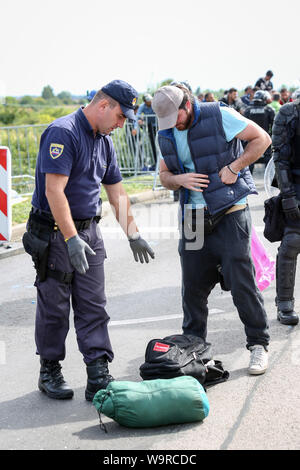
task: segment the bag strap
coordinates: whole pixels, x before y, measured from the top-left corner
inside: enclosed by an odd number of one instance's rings
[[[215,373],[216,371],[219,376],[219,377],[213,380],[205,382],[205,386],[209,386],[224,382],[225,381],[229,378],[229,372],[223,369],[221,363],[222,362],[219,362],[220,368],[207,364],[205,366],[207,370],[207,372],[210,370],[214,371]]]

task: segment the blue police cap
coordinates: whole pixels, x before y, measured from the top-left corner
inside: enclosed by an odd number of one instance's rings
[[[138,96],[138,93],[131,85],[124,81],[120,80],[113,80],[103,87],[101,88],[102,92],[106,94],[118,102],[123,112],[127,118],[134,120],[136,119],[134,112],[134,108],[136,104]]]

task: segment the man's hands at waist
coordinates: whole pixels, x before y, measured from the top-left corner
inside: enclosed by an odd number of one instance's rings
[[[234,184],[237,180],[239,176],[239,170],[234,164],[235,162],[232,163],[222,168],[219,173],[219,176],[223,184],[228,184],[226,185]]]
[[[164,172],[160,175],[162,184],[169,189],[177,190],[181,187],[194,191],[199,192],[203,192],[208,186],[210,182],[208,175],[199,173],[186,173],[175,175],[170,172]],[[235,162],[230,164],[230,170],[227,165],[221,169],[219,173],[219,176],[223,184],[234,184],[239,176],[240,169],[233,165]]]
[[[168,171],[164,171],[160,173],[160,178],[163,185],[169,189],[174,190],[178,189],[181,187],[191,190],[199,192],[203,192],[203,189],[207,188],[209,182],[208,175],[197,173],[186,173],[175,175]]]

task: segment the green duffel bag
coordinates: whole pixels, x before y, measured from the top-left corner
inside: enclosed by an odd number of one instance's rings
[[[139,382],[125,381],[112,381],[105,390],[98,391],[94,397],[93,403],[99,413],[100,421],[100,425],[106,432],[106,429],[101,420],[101,413],[111,418],[120,424],[131,428],[150,427],[173,424],[185,423],[205,420],[209,412],[209,403],[203,387],[193,376],[181,376],[170,379],[163,379],[147,380]]]

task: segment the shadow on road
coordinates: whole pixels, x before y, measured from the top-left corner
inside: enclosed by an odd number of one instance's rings
[[[99,425],[85,428],[80,431],[72,434],[82,440],[97,440],[101,439],[101,441],[106,440],[130,438],[151,437],[155,432],[155,436],[161,436],[165,435],[169,437],[173,433],[175,434],[179,432],[181,433],[190,430],[203,424],[203,422],[175,425],[170,425],[152,428],[128,428],[120,425],[114,421],[110,421],[105,424],[107,430],[107,434],[101,429]]]

